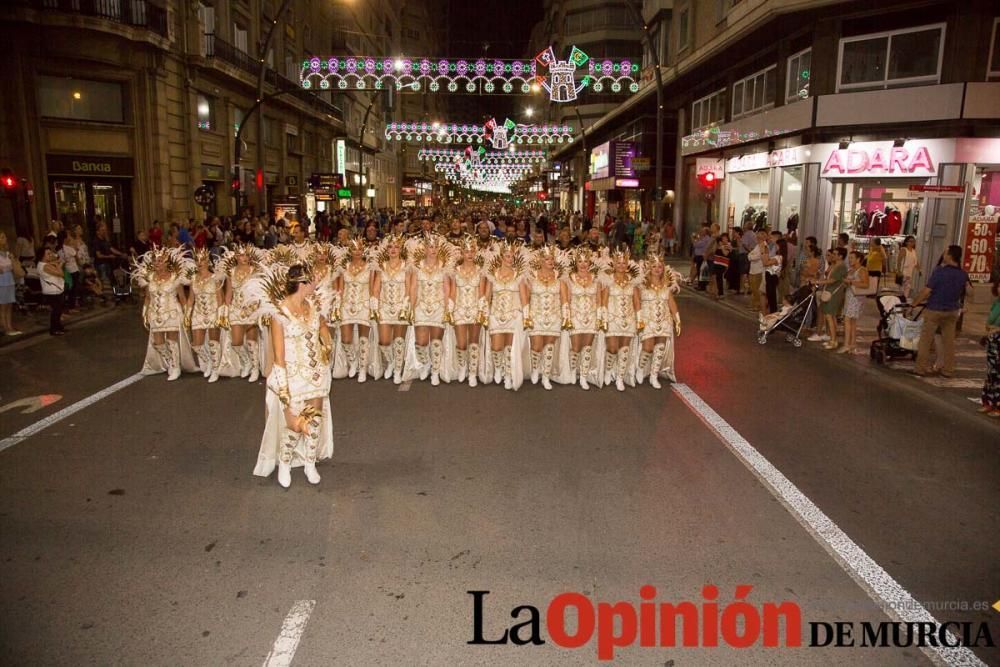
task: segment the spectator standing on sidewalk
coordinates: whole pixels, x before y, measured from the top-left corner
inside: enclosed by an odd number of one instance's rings
[[[846,248],[838,247],[827,252],[828,273],[826,278],[816,281],[816,284],[824,286],[824,290],[830,297],[824,302],[821,291],[820,306],[826,326],[826,334],[818,332],[809,338],[810,341],[826,341],[823,346],[825,349],[832,350],[837,349],[837,318],[843,309],[845,298],[845,279],[847,275],[847,268],[845,264],[847,253]]]
[[[749,255],[757,245],[756,233],[750,227],[744,226],[742,235],[739,245],[743,258],[741,269],[741,291],[751,292],[749,277],[751,266]],[[751,295],[751,302],[753,298],[751,293]]]
[[[872,238],[870,248],[865,260],[868,275],[877,278],[879,287],[881,287],[881,278],[888,262],[887,254],[879,238]]]
[[[26,269],[35,265],[36,253],[32,239],[26,236],[18,235],[15,242],[15,254],[19,261],[22,267]]]
[[[978,411],[994,418],[1000,418],[1000,280],[994,280],[991,290],[994,300],[987,320],[985,342],[987,361],[987,373],[984,383],[981,396],[982,407]]]
[[[941,347],[938,351],[937,365],[942,376],[953,377],[955,368],[955,357],[954,350],[956,327],[968,278],[966,272],[960,268],[962,259],[962,247],[952,244],[946,250],[942,258],[942,263],[934,270],[925,286],[913,302],[914,307],[926,303],[923,313],[923,325],[919,342],[914,375],[925,376],[932,372],[929,364],[930,348],[935,335],[940,328],[941,335]]]
[[[848,271],[845,282],[846,286],[844,317],[844,345],[836,351],[842,353],[854,354],[854,349],[856,345],[857,325],[864,303],[864,298],[855,295],[855,289],[866,289],[869,284],[869,274],[866,268],[862,263],[862,256],[860,252],[853,251],[848,254]]]
[[[710,231],[708,227],[703,225],[696,234],[692,235],[693,254],[690,278],[690,283],[700,283],[701,268],[705,258],[704,254],[712,240],[710,235]],[[698,284],[698,289],[705,289],[702,285]]]
[[[662,239],[665,251],[668,256],[674,255],[677,251],[676,228],[673,221],[668,219],[663,227],[662,235]]]
[[[761,306],[761,296],[764,279],[765,266],[764,261],[769,258],[769,252],[767,244],[767,233],[764,229],[754,233],[755,244],[748,254],[749,266],[749,284],[750,310],[763,314]]]
[[[722,232],[716,242],[712,265],[714,273],[716,288],[717,292],[714,298],[721,300],[725,298],[725,289],[724,278],[726,274],[730,269],[735,255],[728,234]]]
[[[911,235],[906,237],[900,249],[897,261],[895,282],[901,287],[901,294],[904,300],[909,300],[914,278],[920,273],[918,256],[916,249],[916,241],[915,237]]]
[[[79,252],[78,248],[79,244],[74,228],[70,228],[58,253],[67,274],[67,284],[66,305],[71,312],[77,307],[79,298],[81,273],[78,256]]]
[[[64,270],[63,263],[59,260],[58,256],[51,246],[46,246],[37,267],[43,295],[50,308],[50,321],[49,334],[55,336],[59,336],[65,333],[61,320],[65,287]]]
[[[7,336],[15,336],[22,333],[14,329],[12,322],[12,309],[15,302],[15,285],[14,266],[19,260],[10,252],[6,235],[0,231],[0,325]]]

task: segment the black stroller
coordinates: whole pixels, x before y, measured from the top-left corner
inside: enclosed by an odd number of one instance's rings
[[[878,338],[870,344],[870,358],[880,365],[896,359],[909,357],[915,359],[923,321],[918,319],[923,310],[922,307],[914,316],[912,312],[913,308],[894,295],[881,295],[875,299],[880,318],[877,327]]]
[[[816,290],[814,286],[804,285],[787,297],[787,301],[792,305],[784,305],[778,313],[767,316],[760,316],[757,342],[762,345],[766,344],[768,335],[776,330],[780,329],[785,331],[785,341],[801,348],[803,342],[801,335],[803,329],[811,323],[817,306]]]

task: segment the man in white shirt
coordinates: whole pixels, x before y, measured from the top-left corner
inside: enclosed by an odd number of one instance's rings
[[[52,247],[46,247],[41,262],[36,266],[43,294],[51,309],[50,320],[50,335],[59,336],[66,334],[61,322],[63,303],[63,295],[65,288],[65,281],[63,273],[63,264]]]
[[[759,313],[761,309],[761,287],[763,282],[764,270],[764,259],[769,256],[767,245],[767,231],[759,231],[755,234],[757,243],[749,253],[748,257],[750,264],[749,276],[750,290],[750,308]]]

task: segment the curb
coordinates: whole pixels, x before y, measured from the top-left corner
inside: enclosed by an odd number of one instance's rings
[[[93,310],[76,315],[71,319],[64,317],[64,325],[73,326],[117,312],[122,308],[119,305],[105,309]],[[0,349],[8,347],[23,341],[32,339],[41,335],[48,333],[48,328],[44,326],[35,329],[24,331],[20,335],[12,337],[4,335],[0,337]]]
[[[992,425],[997,425],[992,421],[986,422],[977,414],[965,408],[966,399],[957,397],[953,400],[949,395],[935,388],[905,381],[905,377],[898,377],[899,373],[886,368],[873,365],[865,365],[842,359],[840,355],[819,354],[820,350],[812,348],[804,344],[801,350],[806,350],[808,354],[829,360],[842,367],[851,368],[865,377],[870,378],[887,387],[899,388],[911,394],[928,400],[969,421],[987,429]],[[727,300],[719,301],[708,298],[699,297],[700,292],[685,283],[683,290],[690,293],[701,302],[735,313],[748,321],[754,321],[754,317],[747,309]],[[747,339],[756,346],[756,339]]]

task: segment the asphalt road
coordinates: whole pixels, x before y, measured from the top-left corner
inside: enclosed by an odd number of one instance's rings
[[[573,665],[597,663],[596,640],[574,651],[556,647],[543,628],[541,646],[473,645],[473,590],[486,590],[483,631],[489,639],[528,616],[510,617],[517,605],[546,606],[558,593],[579,592],[596,601],[638,601],[642,584],[656,586],[658,602],[702,601],[702,586],[717,584],[724,609],[740,584],[753,585],[749,603],[796,601],[805,621],[889,621],[880,605],[676,392],[645,387],[624,392],[524,386],[521,392],[415,383],[405,392],[387,382],[334,382],[335,454],[320,470],[324,482],[312,488],[296,470],[290,491],[251,475],[263,422],[263,386],[230,379],[211,386],[193,375],[168,384],[162,376],[143,379],[0,451],[0,663],[7,665],[263,665],[291,617],[302,630],[291,665]],[[755,343],[753,324],[701,300],[682,298],[686,327],[679,346],[678,377],[749,442],[938,620],[986,622],[1000,642],[1000,613],[936,608],[1000,599],[1000,437],[995,426],[813,350]],[[43,394],[62,398],[31,413],[0,412],[0,440],[137,372],[146,342],[136,314],[126,311],[80,326],[63,339],[28,340],[0,351],[0,411],[11,402]],[[931,664],[917,648],[641,648],[637,645],[616,651],[617,665],[898,665]],[[1000,650],[975,650],[986,664],[1000,664]]]

